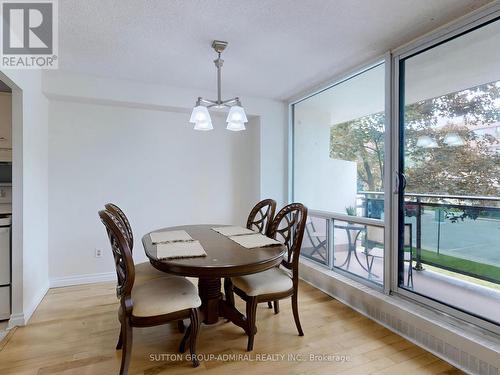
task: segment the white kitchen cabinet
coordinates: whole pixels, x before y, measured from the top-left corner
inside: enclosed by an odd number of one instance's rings
[[[10,246],[10,227],[0,227],[0,285],[6,285],[10,284],[11,280],[10,269],[11,271]]]
[[[0,321],[5,320],[10,318],[11,310],[10,290],[10,286],[5,286],[7,287],[0,287]]]

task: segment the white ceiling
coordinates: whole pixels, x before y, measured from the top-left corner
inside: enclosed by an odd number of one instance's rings
[[[215,90],[215,68],[212,61],[216,56],[210,46],[212,39],[228,40],[229,45],[223,56],[225,63],[223,70],[223,92],[241,95],[248,95],[279,99],[285,99],[336,74],[407,42],[422,34],[490,2],[489,0],[224,0],[59,0],[59,67],[63,71],[201,89]]]

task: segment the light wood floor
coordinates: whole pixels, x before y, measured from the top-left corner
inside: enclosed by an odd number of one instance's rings
[[[310,354],[341,355],[348,356],[348,362],[325,361],[219,361],[203,361],[199,368],[193,369],[188,361],[150,361],[150,354],[176,353],[181,336],[174,325],[140,329],[134,329],[134,345],[129,374],[182,374],[186,373],[233,374],[366,374],[370,373],[391,374],[456,374],[461,373],[450,365],[361,315],[309,285],[302,283],[299,299],[299,306],[305,337],[298,337],[294,324],[289,301],[281,301],[281,312],[276,316],[265,304],[259,305],[257,320],[258,329],[252,359],[258,354],[298,354],[307,359]],[[51,289],[35,313],[28,326],[19,328],[0,344],[0,375],[54,374],[118,374],[121,352],[114,349],[119,329],[116,312],[117,304],[113,282],[90,285]],[[199,354],[246,354],[246,337],[241,329],[231,324],[222,321],[215,325],[202,327],[198,347]],[[240,300],[238,306],[242,312],[243,305]]]

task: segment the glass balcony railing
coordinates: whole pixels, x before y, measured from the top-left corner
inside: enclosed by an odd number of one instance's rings
[[[498,242],[500,235],[500,198],[491,197],[413,194],[405,194],[405,224],[404,247],[401,263],[404,267],[403,278],[403,287],[413,288],[413,277],[416,272],[426,269],[488,287],[498,285],[500,291],[500,246]],[[378,284],[383,284],[384,240],[384,194],[379,192],[359,192],[355,209],[355,216],[312,211],[307,226],[302,248],[302,255],[331,269],[338,269]]]
[[[384,224],[382,220],[316,211],[310,211],[308,224],[307,222],[301,252],[302,256],[321,264],[326,267],[348,273],[357,277],[379,285],[383,285],[384,242]]]
[[[405,224],[411,226],[412,245],[414,252],[415,270],[420,271],[426,265],[496,284],[500,284],[500,246],[498,240],[500,236],[500,198],[492,197],[405,193]],[[383,218],[383,193],[377,192],[358,192],[357,208],[360,215],[372,218]]]

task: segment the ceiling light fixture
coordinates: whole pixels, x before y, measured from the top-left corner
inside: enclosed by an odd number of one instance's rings
[[[416,145],[417,147],[428,148],[434,148],[438,147],[438,145],[436,141],[432,138],[424,135],[425,136],[422,136],[418,137]]]
[[[462,146],[465,144],[465,143],[462,137],[456,133],[447,133],[445,137],[443,143],[451,147]]]
[[[217,59],[214,62],[217,69],[217,100],[209,100],[198,97],[195,107],[194,107],[191,115],[190,122],[194,124],[194,129],[207,131],[213,129],[212,123],[208,108],[215,108],[219,109],[224,108],[230,108],[226,121],[228,130],[235,131],[245,130],[245,124],[248,120],[244,110],[238,97],[223,101],[221,97],[221,71],[224,60],[221,59],[221,54],[229,44],[224,41],[213,40],[212,47],[218,55]]]

